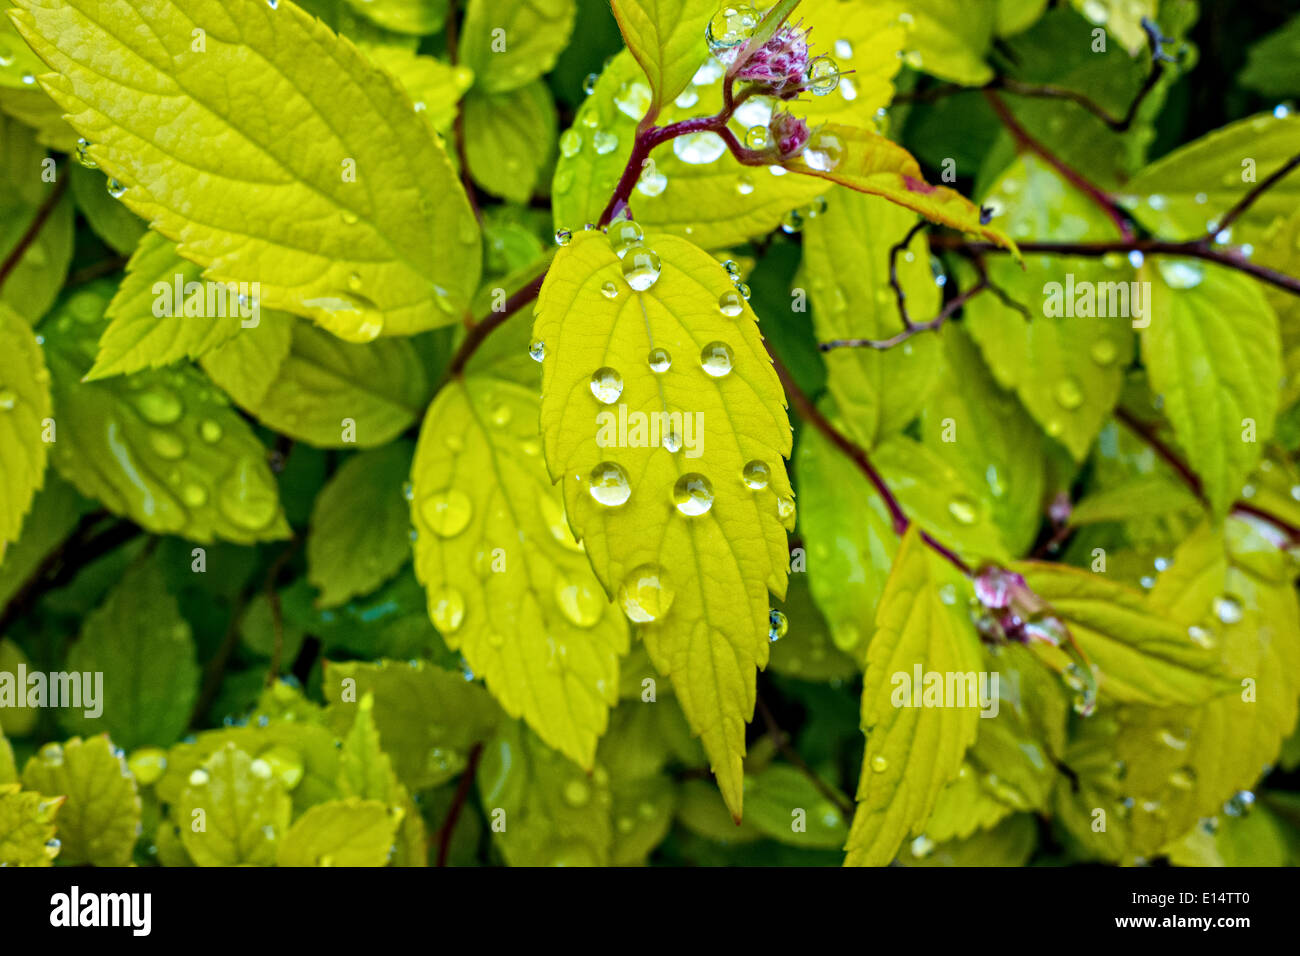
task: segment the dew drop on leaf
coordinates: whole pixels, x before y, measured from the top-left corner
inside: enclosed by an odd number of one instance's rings
[[[671,357],[668,351],[662,348],[652,348],[648,354],[647,359],[648,364],[651,371],[660,374],[668,371],[671,366]]]
[[[623,389],[623,379],[618,371],[609,367],[603,367],[594,372],[590,381],[590,390],[597,400],[603,404],[612,404],[621,396]]]
[[[590,473],[588,491],[598,503],[607,507],[619,507],[629,500],[631,493],[630,483],[627,474],[621,466],[613,462],[601,462],[594,467]]]
[[[465,602],[461,593],[453,588],[445,588],[429,595],[429,612],[432,623],[442,634],[450,634],[459,629],[463,622],[465,614]]]
[[[754,490],[761,490],[767,487],[770,475],[768,464],[758,460],[752,460],[745,465],[742,471],[742,479],[747,488]]]
[[[657,564],[643,564],[629,572],[620,585],[619,594],[620,604],[626,616],[635,623],[648,623],[663,619],[669,611],[675,598],[675,591],[665,570]]]
[[[630,248],[623,257],[622,270],[625,280],[634,291],[643,292],[651,288],[659,279],[662,269],[660,257],[652,250],[643,246]]]
[[[700,473],[688,473],[678,478],[673,489],[673,498],[675,506],[681,514],[692,517],[703,515],[711,509],[714,499],[713,487],[708,478]]]
[[[425,499],[421,507],[421,515],[435,533],[444,538],[454,537],[466,527],[472,515],[473,508],[472,503],[466,494],[458,489],[452,488],[431,495]]]
[[[700,356],[701,367],[709,375],[716,378],[727,376],[732,370],[734,357],[731,348],[726,344],[720,341],[708,343],[702,350]]]

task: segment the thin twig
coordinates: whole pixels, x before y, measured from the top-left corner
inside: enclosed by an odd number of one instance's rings
[[[788,736],[778,725],[773,714],[761,696],[756,695],[756,707],[765,723],[767,734],[783,757],[804,775],[825,798],[834,805],[846,823],[851,822],[855,811],[855,806],[844,799],[837,789],[828,785],[811,769],[803,758],[791,744]]]
[[[70,177],[63,175],[65,171],[62,165],[56,166],[54,187],[45,198],[29,225],[9,254],[0,265],[0,287],[2,287],[36,239],[66,190]]]
[[[1203,241],[1212,241],[1216,235],[1227,229],[1243,214],[1270,188],[1300,165],[1300,154],[1297,154],[1282,166],[1252,188],[1215,224],[1214,230],[1203,237]]]
[[[468,333],[450,362],[447,369],[446,378],[458,377],[462,374],[466,364],[485,339],[517,311],[537,298],[546,275],[544,269],[541,273],[507,299],[503,309],[498,312],[493,312],[471,326]]]
[[[466,767],[461,776],[446,818],[436,834],[438,848],[436,866],[445,867],[447,863],[452,836],[473,784],[483,749],[482,741],[474,744],[469,753]]]

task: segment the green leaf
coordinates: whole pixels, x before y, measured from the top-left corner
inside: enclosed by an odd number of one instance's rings
[[[1070,523],[1077,527],[1102,522],[1116,522],[1200,506],[1185,484],[1175,482],[1161,475],[1147,475],[1122,484],[1092,492],[1075,504],[1070,514]]]
[[[0,710],[0,732],[12,737],[24,737],[31,733],[38,721],[40,715],[38,709],[26,707],[6,707]],[[0,673],[11,675],[6,683],[12,682],[17,692],[16,676],[21,669],[32,670],[30,658],[16,642],[7,638],[0,638]],[[24,688],[20,693],[27,694]]]
[[[915,158],[902,147],[871,130],[829,122],[814,133],[802,154],[784,164],[790,170],[838,183],[856,191],[882,197],[936,222],[1007,248],[1018,255],[1015,243],[1000,230],[983,224],[979,207],[948,187],[927,184]]]
[[[443,25],[447,15],[448,0],[347,0],[349,6],[357,13],[381,27],[401,33],[424,35],[436,33]]]
[[[1263,113],[1231,123],[1171,152],[1150,164],[1124,186],[1120,199],[1144,227],[1170,240],[1195,238],[1214,231],[1214,222],[1300,151],[1300,115],[1292,113],[1281,117]],[[1269,225],[1277,217],[1290,215],[1300,201],[1300,176],[1289,175],[1261,194],[1236,222],[1234,231]]]
[[[653,95],[651,110],[655,111],[676,98],[686,87],[708,54],[705,39],[706,27],[718,9],[713,0],[612,0],[612,7],[627,47],[644,71]]]
[[[401,808],[390,807],[379,801],[351,798],[344,800],[332,801],[312,807],[296,821],[278,848],[276,863],[282,867],[309,866],[382,867],[387,863],[403,814]]]
[[[536,80],[519,88],[498,94],[483,94],[472,90],[463,103],[465,152],[471,175],[486,191],[514,202],[525,203],[533,196],[542,174],[554,156],[557,118],[549,90],[542,81]]]
[[[23,1],[14,21],[25,38],[58,75],[43,77],[43,85],[90,144],[89,157],[125,187],[122,202],[180,245],[181,255],[206,267],[210,278],[260,283],[261,304],[309,316],[343,338],[365,341],[382,334],[403,335],[458,321],[477,283],[479,229],[440,142],[390,77],[373,69],[360,53],[292,3],[273,8],[260,0],[233,0],[219,7],[202,0],[133,1],[107,12],[91,0]],[[135,65],[127,74],[102,70],[104,58]],[[247,78],[232,97],[231,76]],[[176,116],[186,117],[178,138]]]
[[[747,821],[767,836],[785,844],[805,848],[840,849],[848,834],[848,826],[840,811],[814,784],[807,776],[794,767],[784,764],[775,763],[746,778]]]
[[[395,866],[427,866],[428,845],[423,818],[406,788],[399,783],[389,757],[381,751],[379,734],[373,715],[373,697],[367,696],[361,700],[353,726],[344,739],[340,757],[340,790],[343,796],[382,801],[403,811],[393,862]]]
[[[538,392],[484,373],[448,383],[433,402],[426,417],[412,471],[414,492],[410,518],[417,528],[415,572],[427,589],[429,615],[451,649],[460,651],[510,716],[523,716],[544,741],[589,769],[610,708],[617,701],[619,657],[628,651],[628,626],[619,609],[611,604],[569,528],[560,494],[547,473],[537,436]]]
[[[891,701],[899,692],[895,674],[912,676],[915,668],[938,674],[973,673],[980,667],[977,638],[940,596],[940,581],[945,577],[914,523],[904,536],[879,605],[875,632],[868,648],[862,699],[862,728],[868,737],[857,795],[858,805],[846,846],[846,866],[887,866],[906,837],[920,835],[943,786],[958,773],[965,751],[975,739],[979,720],[978,702],[966,707],[902,707]]]
[[[787,618],[788,633],[772,645],[768,671],[809,681],[852,680],[860,672],[857,662],[837,648],[830,628],[813,599],[806,574],[791,574],[785,599],[773,603]]]
[[[385,444],[412,425],[422,409],[428,393],[427,377],[414,346],[407,340],[387,339],[365,344],[341,341],[304,322],[291,322],[291,345],[282,362],[271,372],[283,329],[266,330],[274,351],[250,368],[243,359],[258,348],[261,340],[253,341],[246,329],[228,344],[204,355],[201,364],[210,377],[241,407],[270,428],[311,445],[324,448],[369,447]]]
[[[21,791],[18,785],[0,783],[0,866],[52,866],[52,857],[59,852],[59,843],[53,838],[56,831],[55,818],[63,799],[47,799],[37,792]]]
[[[1067,566],[1025,561],[1014,566],[1035,593],[1042,598],[1069,627],[1074,639],[1097,670],[1099,692],[1117,702],[1167,706],[1177,704],[1201,704],[1233,687],[1220,673],[1218,656],[1190,637],[1187,624],[1172,620],[1149,603],[1143,594],[1108,580],[1104,575]]]
[[[1274,97],[1300,94],[1300,15],[1295,15],[1282,26],[1265,36],[1250,47],[1246,64],[1237,77],[1238,84],[1266,96]]]
[[[5,87],[15,90],[30,90],[33,79],[23,79],[43,72],[44,66],[36,55],[26,45],[7,16],[0,19],[0,47],[5,53],[4,62],[0,69],[0,87]]]
[[[984,60],[992,40],[997,11],[994,3],[964,3],[959,0],[911,0],[906,6],[912,26],[907,38],[908,53],[904,56],[908,65],[938,77],[968,86],[982,86],[994,73]]]
[[[833,191],[826,211],[808,221],[804,234],[804,267],[814,302],[813,328],[821,342],[850,338],[886,339],[904,330],[890,281],[890,251],[916,222],[914,214],[885,200],[841,188]],[[883,351],[865,347],[838,348],[825,354],[829,390],[849,429],[866,448],[906,426],[928,402],[941,373],[939,336],[917,335],[906,345]],[[918,236],[898,259],[897,273],[912,321],[927,321],[938,312],[941,296],[931,274],[929,246],[924,237]]]
[[[1132,354],[1132,317],[1067,314],[1067,291],[1087,282],[1112,310],[1104,283],[1121,283],[1127,292],[1131,271],[1092,260],[1065,259],[1041,255],[1028,257],[1024,268],[1004,258],[987,263],[990,279],[1028,313],[1010,307],[990,291],[978,295],[964,307],[965,323],[1000,386],[1014,390],[1024,406],[1045,431],[1068,449],[1076,461],[1083,459],[1119,395],[1123,370]],[[1018,159],[1000,178],[985,202],[1004,210],[1007,227],[1016,235],[1049,236],[1056,242],[1116,239],[1117,230],[1085,197],[1069,188],[1049,166],[1029,154]]]
[[[246,424],[196,371],[187,368],[146,371],[93,383],[83,383],[100,332],[107,291],[102,282],[75,291],[42,326],[52,378],[58,436],[51,453],[54,466],[81,492],[157,534],[175,533],[202,543],[218,538],[239,542],[279,539],[290,535],[263,447]]]
[[[300,323],[286,313],[268,312],[256,327],[250,328],[200,357],[199,363],[210,379],[217,384],[238,403],[246,407],[256,407],[264,402],[276,381],[293,345],[295,329]]]
[[[500,711],[485,691],[458,674],[419,661],[413,666],[382,661],[377,663],[329,662],[325,672],[325,696],[330,724],[340,736],[353,726],[359,702],[368,694],[374,694],[374,720],[400,781],[413,792],[439,785],[459,773],[472,744],[486,739],[499,719]]]
[[[102,735],[83,741],[75,737],[63,744],[48,743],[26,763],[22,780],[24,789],[37,791],[49,797],[60,796],[66,798],[58,815],[58,835],[61,842],[60,863],[69,865],[124,866],[130,861],[141,816],[141,803],[133,776],[128,771],[123,752],[114,750],[107,736]]]
[[[574,23],[576,3],[570,0],[470,0],[459,40],[459,60],[474,70],[476,86],[485,92],[494,93],[515,89],[548,72],[568,42]]]
[[[147,225],[111,196],[107,189],[107,181],[103,174],[76,163],[70,165],[71,188],[78,210],[83,214],[94,232],[119,254],[131,254],[141,239],[148,231]]]
[[[35,496],[31,510],[24,522],[22,535],[0,554],[0,607],[5,606],[57,545],[64,540],[77,524],[89,504],[52,471],[47,476],[44,489]]]
[[[269,865],[275,860],[277,844],[289,827],[290,799],[267,759],[252,756],[232,743],[226,743],[190,774],[187,785],[180,796],[176,816],[181,832],[181,841],[196,865],[203,866]]]
[[[51,413],[50,378],[42,351],[26,322],[6,304],[0,302],[0,468],[5,476],[0,488],[0,558],[5,555],[8,543],[18,540],[27,514],[37,493],[43,486],[49,447],[42,434]]]
[[[12,747],[0,729],[0,784],[17,783],[19,778]]]
[[[939,389],[924,407],[921,427],[922,443],[955,469],[968,489],[989,502],[992,517],[1011,553],[1021,554],[1031,546],[1041,524],[1047,477],[1047,460],[1042,433],[1014,397],[999,387],[964,328],[955,326],[942,331],[945,381],[960,383],[960,387]]]
[[[979,831],[966,838],[935,845],[915,842],[909,853],[900,856],[900,864],[907,866],[983,867],[1021,867],[1027,865],[1037,843],[1038,825],[1031,814],[1017,814],[1003,820],[993,828]]]
[[[1278,400],[1277,382],[1282,377],[1278,320],[1256,281],[1245,274],[1188,259],[1162,259],[1151,273],[1151,322],[1142,332],[1142,355],[1153,391],[1164,398],[1163,409],[1215,513],[1223,515],[1240,492],[1244,480],[1259,459],[1261,444],[1272,436]]]
[[[150,231],[143,236],[127,264],[127,273],[106,310],[111,322],[101,338],[94,366],[86,375],[87,381],[149,368],[158,368],[186,359],[198,358],[239,334],[244,320],[223,291],[211,301],[222,306],[221,315],[207,314],[208,286],[200,282],[201,268],[179,256],[174,244],[158,233]],[[193,312],[185,306],[192,302]],[[233,307],[225,314],[227,304]]]
[[[365,49],[368,56],[392,75],[407,93],[416,111],[426,115],[431,125],[446,139],[451,136],[461,98],[473,83],[473,72],[462,65],[450,65],[430,56],[420,55],[399,46],[370,46]],[[373,0],[361,0],[367,4]]]
[[[412,445],[404,440],[348,458],[315,499],[306,545],[309,581],[321,592],[318,604],[324,607],[339,605],[355,595],[368,594],[397,573],[411,552],[408,539],[409,518],[403,488],[411,466]]]
[[[508,721],[485,746],[477,777],[480,801],[492,828],[493,840],[511,866],[599,866],[608,864],[613,837],[609,773],[597,765],[589,776],[561,754],[548,748],[519,721]]]
[[[35,134],[15,120],[0,115],[0,263],[12,254],[55,188],[47,174],[67,175],[66,168],[55,173],[52,159],[47,159],[44,147],[38,143]],[[5,279],[0,303],[10,307],[30,324],[35,325],[54,302],[66,276],[73,245],[73,202],[65,196],[55,204],[43,226]]]
[[[102,727],[121,746],[131,750],[144,745],[168,745],[181,736],[189,722],[198,690],[199,674],[191,632],[167,586],[155,559],[128,569],[100,607],[86,621],[79,638],[67,655],[67,669],[81,673],[83,681],[94,673],[99,696],[95,704],[103,713],[86,714],[87,706],[61,710],[60,723],[68,733],[88,734]],[[83,700],[88,689],[83,686]]]
[[[1159,3],[1155,0],[1071,0],[1072,5],[1094,24],[1104,25],[1106,29],[1133,56],[1146,47],[1147,39],[1142,24],[1143,18],[1155,19]]]
[[[1199,706],[1176,708],[1133,707],[1121,711],[1117,753],[1130,769],[1123,786],[1137,801],[1131,822],[1133,852],[1146,856],[1219,809],[1236,791],[1253,788],[1265,768],[1275,762],[1283,739],[1295,725],[1300,688],[1300,610],[1293,585],[1294,569],[1286,555],[1239,520],[1230,518],[1220,532],[1205,524],[1174,552],[1169,580],[1162,576],[1151,593],[1152,603],[1184,629],[1197,628],[1202,641],[1214,645],[1235,691]]]
[[[553,480],[563,479],[566,511],[600,581],[640,629],[657,670],[671,678],[691,725],[700,733],[731,810],[739,819],[744,728],[754,705],[754,668],[767,664],[768,592],[784,594],[788,561],[785,530],[793,527],[794,505],[783,460],[790,452],[791,439],[780,385],[756,328],[756,319],[718,262],[686,241],[666,235],[646,237],[647,248],[627,252],[622,262],[601,233],[583,232],[557,254],[540,294],[533,336],[546,344],[541,421],[547,464]],[[664,424],[678,437],[676,454],[644,435],[619,437],[617,419],[624,411],[644,416],[643,431]],[[663,268],[649,289],[637,293],[624,280],[624,269],[653,254]],[[647,356],[656,348],[666,351],[672,366],[659,374],[651,370]],[[750,463],[762,477],[748,488],[741,476]],[[719,308],[724,297],[740,311],[732,318]],[[601,375],[607,406],[595,397]]]

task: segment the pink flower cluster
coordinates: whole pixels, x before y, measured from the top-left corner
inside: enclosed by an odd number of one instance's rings
[[[766,43],[751,54],[735,73],[736,78],[761,84],[767,93],[785,99],[793,99],[803,88],[809,63],[807,33],[794,24],[781,27]]]
[[[1022,575],[994,566],[985,566],[974,577],[974,589],[977,599],[987,611],[976,625],[986,639],[997,641],[1011,640],[1026,644],[1035,640],[1059,647],[1068,636],[1066,626],[1060,619],[1047,613],[1050,609],[1049,605],[1030,589]]]

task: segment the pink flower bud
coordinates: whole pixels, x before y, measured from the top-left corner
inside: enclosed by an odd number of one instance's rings
[[[772,138],[781,159],[788,159],[798,154],[808,142],[811,133],[804,120],[784,112],[774,114],[770,122]]]

